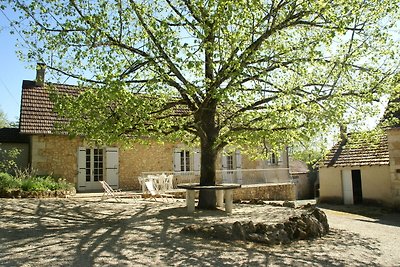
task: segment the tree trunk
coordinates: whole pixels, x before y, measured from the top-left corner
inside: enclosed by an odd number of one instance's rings
[[[206,186],[209,185],[216,185],[216,161],[218,152],[213,145],[208,142],[201,142],[201,168],[200,185]],[[216,199],[215,190],[200,190],[199,195],[199,199],[198,208],[203,209],[216,209]]]
[[[200,181],[200,185],[206,186],[215,185],[216,181],[216,162],[218,153],[217,140],[219,133],[215,120],[216,110],[216,100],[211,100],[206,103],[209,105],[204,105],[195,116],[198,127],[199,137],[200,135],[201,151],[201,160]],[[216,199],[215,190],[200,190],[199,195],[199,201],[198,208],[203,209],[216,209]]]

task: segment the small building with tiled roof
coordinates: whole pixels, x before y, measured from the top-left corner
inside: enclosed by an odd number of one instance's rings
[[[374,139],[359,137],[353,139],[351,135],[336,144],[319,164],[319,200],[322,202],[328,202],[350,204],[381,204],[400,208],[400,133],[399,128],[387,128],[381,135]]]
[[[167,143],[161,144],[154,142],[147,144],[135,143],[129,149],[121,148],[117,145],[105,147],[97,147],[89,144],[81,137],[72,138],[58,130],[56,126],[66,121],[54,112],[50,92],[76,96],[83,92],[78,86],[52,83],[45,83],[45,77],[44,66],[39,66],[36,75],[36,81],[24,80],[22,86],[20,120],[20,133],[29,139],[29,164],[39,175],[50,175],[64,178],[68,181],[75,184],[78,192],[102,190],[99,181],[104,180],[114,188],[129,189],[140,189],[138,177],[142,175],[168,173],[174,175],[175,182],[194,182],[198,181],[200,170],[200,150],[178,143]],[[280,158],[273,161],[253,160],[237,150],[229,154],[220,155],[217,177],[218,182],[238,182],[243,183],[282,181],[288,182],[290,178],[287,151],[283,152]],[[272,169],[267,173],[258,170],[262,168]],[[183,112],[184,108],[176,111]]]

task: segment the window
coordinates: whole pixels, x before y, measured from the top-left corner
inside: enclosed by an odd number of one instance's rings
[[[180,171],[185,172],[186,172],[191,170],[190,165],[190,152],[187,150],[181,150],[180,153]]]
[[[104,177],[104,156],[103,149],[86,149],[86,181],[88,182],[93,181],[97,182],[98,181],[102,181]]]
[[[230,154],[226,156],[227,166],[227,170],[233,170],[234,168],[234,163],[233,156],[234,155]],[[227,172],[230,173],[234,173],[232,172]]]
[[[174,148],[173,163],[173,169],[176,175],[187,175],[191,174],[198,175],[200,174],[200,168],[201,154],[199,149],[198,148],[194,148],[176,147],[178,148]]]
[[[279,160],[276,154],[274,153],[272,153],[271,156],[270,161],[271,165],[278,165]]]

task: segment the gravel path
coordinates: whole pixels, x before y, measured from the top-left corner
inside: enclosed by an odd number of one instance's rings
[[[316,240],[294,242],[290,245],[268,247],[252,243],[238,242],[231,243],[191,237],[180,234],[180,228],[189,223],[199,223],[256,220],[268,221],[272,223],[282,221],[295,214],[296,210],[282,207],[247,205],[235,205],[233,215],[228,216],[223,212],[198,211],[193,215],[187,214],[184,202],[166,203],[145,201],[126,200],[122,203],[116,203],[111,200],[106,201],[77,199],[0,199],[0,266],[288,266],[400,266],[400,214],[377,213],[372,216],[336,211],[337,207],[324,207],[332,230],[327,236]]]

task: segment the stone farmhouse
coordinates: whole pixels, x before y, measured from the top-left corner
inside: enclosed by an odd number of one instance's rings
[[[189,181],[193,182],[198,181],[200,166],[200,153],[199,149],[187,147],[179,142],[161,144],[154,142],[147,144],[136,144],[127,150],[118,146],[106,147],[93,147],[88,145],[83,138],[71,138],[66,135],[56,133],[54,125],[62,120],[53,111],[53,106],[46,88],[44,69],[38,68],[36,81],[23,80],[22,90],[19,133],[29,138],[29,165],[40,174],[48,174],[58,177],[62,177],[75,184],[78,192],[101,190],[101,184],[97,181],[105,179],[113,188],[130,189],[139,189],[140,186],[137,177],[152,173],[172,173],[176,183]],[[217,178],[218,182],[236,182],[244,184],[252,183],[279,182],[289,182],[288,156],[287,151],[283,151],[279,157],[274,156],[267,160],[252,160],[237,149],[230,153],[222,153],[219,157],[217,167],[218,171]],[[76,86],[61,84],[51,84],[58,92],[76,95],[79,91]],[[269,169],[264,172],[260,169]]]

